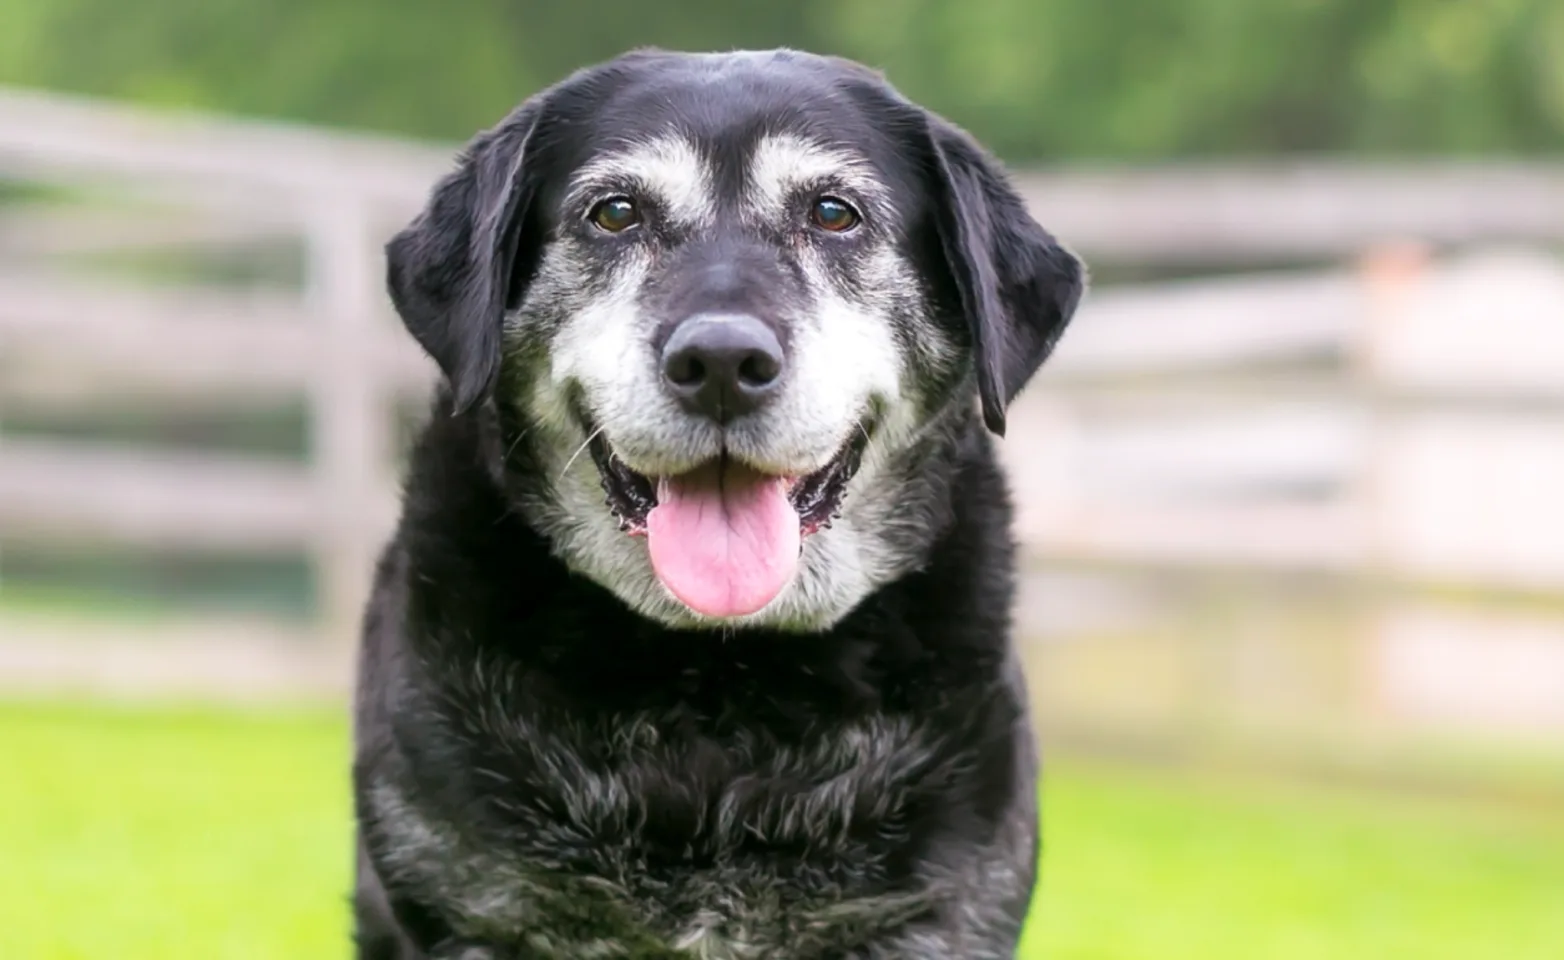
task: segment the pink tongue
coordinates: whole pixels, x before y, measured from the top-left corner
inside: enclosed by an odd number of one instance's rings
[[[791,578],[797,563],[801,538],[799,518],[788,499],[786,479],[764,475],[734,462],[713,463],[681,476],[661,478],[657,487],[658,504],[647,517],[647,532],[651,561],[658,577],[677,598],[697,612],[713,618],[740,617],[760,610],[776,597]]]

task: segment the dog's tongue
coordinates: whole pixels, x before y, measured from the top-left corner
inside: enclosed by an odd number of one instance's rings
[[[798,560],[801,536],[799,517],[788,498],[786,479],[762,474],[734,462],[713,463],[681,476],[661,478],[658,485],[658,502],[647,517],[647,535],[652,565],[658,577],[677,598],[697,612],[715,618],[742,616],[758,611],[776,597],[791,578]]]

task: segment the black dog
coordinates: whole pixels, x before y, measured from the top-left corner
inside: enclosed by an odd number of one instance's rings
[[[1084,268],[1030,217],[996,163],[963,132],[903,99],[876,74],[849,62],[788,51],[699,55],[641,51],[566,78],[475,139],[417,219],[388,245],[390,294],[406,325],[446,377],[411,459],[400,526],[381,560],[367,613],[356,708],[357,939],[360,958],[1011,958],[1034,885],[1036,767],[1022,675],[1009,637],[1013,563],[1008,494],[991,445],[1010,402],[1043,362],[1070,320],[1084,287]]]

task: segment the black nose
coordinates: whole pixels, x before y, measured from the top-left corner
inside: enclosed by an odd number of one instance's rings
[[[774,391],[782,376],[784,361],[783,350],[775,333],[764,322],[747,314],[700,314],[680,323],[668,339],[662,353],[663,376],[666,386],[690,412],[704,415],[722,424],[759,409]]]

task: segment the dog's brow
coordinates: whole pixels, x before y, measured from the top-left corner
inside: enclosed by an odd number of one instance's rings
[[[866,202],[878,204],[885,200],[885,188],[866,157],[842,148],[821,144],[795,135],[772,135],[763,138],[757,143],[750,160],[748,200],[764,215],[780,216],[791,192],[805,186],[833,180]]]
[[[664,137],[637,143],[590,160],[575,172],[566,200],[569,205],[583,205],[606,191],[632,189],[651,194],[663,207],[666,215],[685,224],[696,225],[710,221],[714,211],[712,178],[707,160],[691,142],[677,137]]]

